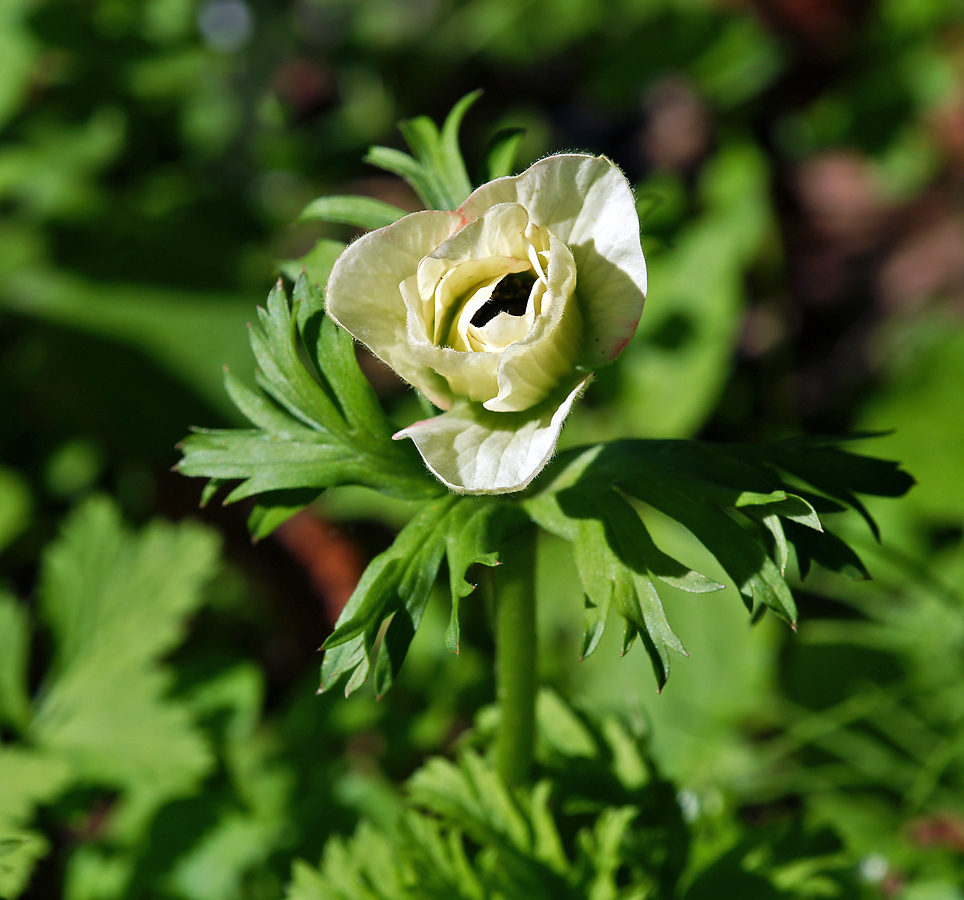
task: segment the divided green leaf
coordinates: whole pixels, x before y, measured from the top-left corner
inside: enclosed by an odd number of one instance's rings
[[[173,674],[160,662],[180,641],[186,619],[202,605],[205,586],[214,573],[219,546],[215,534],[196,524],[152,523],[136,536],[123,527],[117,508],[104,498],[93,498],[75,511],[43,558],[37,608],[53,640],[54,660],[35,699],[29,696],[27,681],[29,621],[24,607],[8,596],[0,601],[0,718],[17,729],[23,742],[0,745],[0,844],[9,851],[0,863],[0,897],[16,897],[26,885],[35,862],[49,851],[48,842],[30,830],[36,807],[53,802],[71,786],[99,786],[115,792],[105,833],[117,855],[142,847],[149,824],[161,806],[193,793],[212,767],[211,750],[184,704],[169,699]],[[86,846],[76,853],[96,853]]]
[[[575,561],[586,596],[586,606],[583,651],[584,658],[594,652],[601,638],[610,607],[614,606],[625,621],[624,654],[639,634],[651,658],[659,687],[664,685],[669,673],[669,650],[686,656],[685,648],[669,626],[652,577],[692,592],[714,591],[723,587],[666,555],[656,547],[638,514],[616,490],[585,490],[575,487],[563,492],[547,492],[527,502],[527,509],[540,526],[572,543]]]
[[[241,480],[224,501],[229,503],[260,494],[250,525],[255,538],[265,536],[328,487],[348,483],[365,485],[403,499],[423,499],[439,495],[443,488],[427,474],[412,446],[391,441],[392,427],[358,365],[352,338],[325,315],[321,292],[302,275],[295,287],[293,312],[280,285],[270,293],[266,310],[259,310],[259,323],[251,326],[251,343],[258,365],[256,379],[261,391],[251,390],[228,372],[224,384],[234,403],[255,427],[248,429],[198,429],[181,444],[184,456],[178,467],[183,474],[211,479],[202,499],[207,502],[222,483]]]
[[[551,700],[553,714],[579,722],[584,734],[576,756],[541,733],[548,721],[540,715],[540,746],[551,751],[540,756],[545,776],[530,788],[508,789],[487,759],[470,750],[460,754],[457,763],[434,757],[409,780],[407,806],[390,822],[377,827],[365,821],[350,839],[330,839],[319,868],[296,862],[287,900],[436,900],[440,898],[527,900],[675,896],[688,854],[689,837],[672,787],[655,773],[644,745],[617,718],[585,722],[559,698],[544,691],[539,701]]]
[[[370,148],[365,158],[366,162],[403,177],[413,188],[428,208],[439,210],[455,210],[473,190],[458,143],[459,130],[465,113],[481,94],[479,90],[465,96],[453,107],[440,131],[432,120],[423,115],[401,123],[399,127],[414,156],[389,148],[377,146]]]
[[[444,558],[449,566],[453,613],[445,643],[456,653],[459,648],[458,602],[475,588],[466,579],[467,570],[474,564],[496,565],[499,540],[521,513],[514,505],[450,494],[427,504],[402,530],[391,547],[371,561],[324,646],[326,650],[322,668],[322,692],[330,689],[347,673],[346,696],[358,688],[367,679],[371,665],[370,657],[384,622],[389,621],[375,659],[375,691],[380,696],[392,686],[423,615]]]
[[[625,621],[624,652],[638,635],[642,637],[661,687],[669,674],[669,651],[685,652],[668,624],[652,578],[697,593],[722,587],[663,554],[655,547],[639,514],[625,498],[642,501],[685,526],[716,558],[734,582],[754,617],[768,608],[793,625],[797,610],[784,575],[793,547],[801,578],[805,578],[813,561],[854,578],[870,577],[856,553],[841,539],[824,528],[817,513],[853,508],[866,518],[876,536],[878,529],[855,493],[897,496],[909,489],[914,481],[895,463],[848,453],[826,439],[800,439],[761,445],[718,445],[693,441],[626,440],[561,454],[536,484],[537,492],[523,502],[528,512],[543,528],[571,542],[586,601],[583,654],[588,656],[597,647],[612,605]]]

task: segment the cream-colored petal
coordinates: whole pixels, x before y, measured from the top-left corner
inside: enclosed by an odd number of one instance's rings
[[[469,259],[455,265],[440,281],[435,291],[435,327],[434,331],[435,343],[440,346],[454,346],[453,335],[465,306],[473,301],[479,291],[497,283],[505,275],[528,267],[528,262],[504,256],[497,256],[483,259]]]
[[[547,464],[554,450],[565,419],[574,401],[589,379],[585,378],[566,394],[560,392],[526,413],[492,413],[477,404],[460,401],[450,411],[431,419],[414,424],[394,435],[395,439],[412,438],[428,468],[452,491],[469,494],[499,494],[523,490]]]
[[[456,212],[426,211],[411,214],[388,226],[366,234],[347,247],[333,266],[326,290],[326,304],[329,315],[407,381],[422,391],[435,403],[444,407],[450,406],[454,396],[444,379],[418,359],[410,345],[406,323],[408,309],[400,291],[400,283],[416,274],[419,262],[465,224],[465,218]]]
[[[447,347],[439,347],[428,341],[420,341],[410,330],[408,334],[410,348],[417,361],[443,377],[453,397],[467,397],[476,402],[483,402],[496,396],[498,392],[498,370],[500,353],[463,351]]]
[[[522,340],[532,327],[536,314],[537,304],[545,287],[544,281],[536,280],[530,290],[525,313],[521,315],[512,315],[506,312],[499,312],[482,326],[472,325],[472,320],[490,299],[498,283],[492,284],[479,291],[463,309],[457,323],[459,335],[465,345],[476,351],[500,352],[512,342]]]
[[[469,326],[470,341],[475,349],[496,352],[504,350],[509,345],[523,340],[532,327],[534,316],[530,308],[526,314],[518,316],[503,312],[499,313],[482,327]]]
[[[552,235],[546,270],[547,285],[541,300],[542,314],[534,319],[533,326],[523,339],[506,347],[502,354],[498,371],[498,394],[484,403],[487,409],[499,412],[516,412],[525,410],[542,401],[559,383],[564,382],[572,371],[584,337],[583,319],[575,295],[578,290],[576,263],[567,246]]]
[[[409,333],[418,341],[427,342],[431,340],[429,331],[433,318],[432,304],[422,298],[418,291],[417,284],[417,278],[413,275],[403,280],[399,285],[399,290],[406,307],[406,322]]]
[[[430,257],[445,262],[458,263],[471,259],[484,259],[501,256],[525,259],[527,251],[526,227],[529,223],[529,215],[524,207],[516,203],[506,203],[488,207],[475,215],[481,216],[485,212],[484,218],[468,221],[475,216],[466,217],[468,224],[434,250]]]
[[[640,243],[638,217],[631,188],[620,170],[608,158],[577,154],[561,154],[541,160],[519,175],[497,179],[476,189],[458,210],[468,219],[480,216],[496,204],[519,203],[527,210],[531,222],[550,231],[569,246],[576,261],[579,282],[577,292],[584,318],[586,335],[578,362],[589,369],[613,360],[636,331],[646,292],[646,268]]]

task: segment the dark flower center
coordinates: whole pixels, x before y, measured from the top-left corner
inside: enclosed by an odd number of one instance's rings
[[[482,327],[500,313],[504,312],[513,316],[521,316],[525,314],[529,295],[536,278],[532,271],[508,274],[497,284],[490,298],[474,315],[471,320],[471,324],[476,327]]]

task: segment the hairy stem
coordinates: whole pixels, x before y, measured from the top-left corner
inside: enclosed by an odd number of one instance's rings
[[[514,536],[501,554],[502,564],[496,572],[496,673],[497,695],[501,710],[501,728],[497,743],[497,770],[506,784],[512,786],[525,782],[531,769],[535,736],[535,704],[537,684],[537,662],[535,596],[535,563],[536,529],[530,524],[523,531]]]

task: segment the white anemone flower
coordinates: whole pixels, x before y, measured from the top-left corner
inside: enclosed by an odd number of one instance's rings
[[[646,272],[633,193],[624,175],[608,158],[566,153],[545,158],[517,176],[499,178],[476,189],[457,210],[415,212],[352,243],[334,264],[325,297],[330,316],[445,413],[404,428],[394,438],[412,438],[430,470],[453,492],[495,495],[524,489],[545,466],[555,447],[566,415],[596,369],[612,361],[634,335],[646,294]]]

